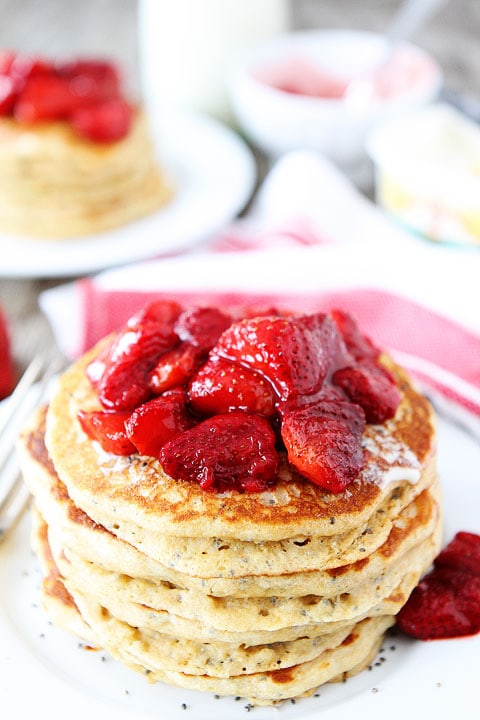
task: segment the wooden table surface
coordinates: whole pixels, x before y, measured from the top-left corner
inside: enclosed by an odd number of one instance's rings
[[[0,0],[0,46],[60,57],[91,54],[110,56],[117,59],[124,69],[129,89],[139,95],[136,20],[137,0],[84,0],[77,2],[66,0]],[[416,42],[434,55],[443,67],[447,86],[457,92],[480,96],[480,2],[476,0],[450,0],[432,22],[416,37]],[[25,365],[38,348],[46,349],[52,357],[58,353],[48,322],[38,309],[37,296],[43,289],[59,283],[63,280],[1,278],[1,250],[0,246],[0,304],[7,318],[11,336],[13,353],[19,369]],[[292,0],[293,14],[292,20],[294,28],[346,27],[382,31],[399,5],[398,0]]]

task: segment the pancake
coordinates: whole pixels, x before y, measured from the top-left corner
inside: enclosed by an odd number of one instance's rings
[[[289,697],[310,694],[314,691],[319,677],[322,682],[334,681],[359,672],[371,662],[378,650],[384,631],[395,622],[391,615],[365,620],[319,638],[301,638],[296,642],[273,643],[263,646],[236,648],[224,643],[216,646],[211,643],[187,642],[134,627],[118,620],[102,607],[80,592],[75,593],[75,601],[65,588],[49,547],[48,528],[40,513],[34,509],[33,544],[39,556],[46,575],[42,585],[44,603],[51,613],[53,606],[57,620],[61,615],[62,626],[90,642],[99,643],[113,655],[135,670],[146,674],[150,682],[167,681],[182,687],[209,690],[212,682],[229,694],[241,692],[257,705],[268,704]],[[198,673],[191,673],[192,661]],[[260,694],[250,696],[251,689]],[[188,674],[182,670],[188,665]]]
[[[130,131],[126,137],[116,142],[104,144],[91,142],[78,137],[66,122],[43,123],[26,128],[10,118],[0,118],[0,230],[10,234],[52,239],[60,239],[97,233],[116,227],[154,212],[170,199],[172,192],[170,185],[156,165],[144,113],[137,111]]]

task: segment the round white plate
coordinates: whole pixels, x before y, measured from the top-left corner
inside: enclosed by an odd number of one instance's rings
[[[187,720],[242,720],[249,713],[258,720],[346,720],[369,717],[402,720],[414,710],[414,717],[432,716],[437,720],[450,720],[454,713],[456,717],[476,717],[478,661],[480,654],[480,635],[471,638],[423,643],[400,636],[389,636],[371,671],[366,671],[346,682],[320,688],[318,696],[284,704],[277,708],[250,708],[244,699],[218,698],[213,695],[173,688],[162,684],[148,685],[145,678],[125,668],[105,653],[86,648],[74,638],[50,625],[39,605],[38,587],[40,578],[37,562],[29,548],[29,518],[25,517],[20,525],[0,548],[0,701],[2,717],[32,717],[40,708],[47,709],[50,720],[63,720],[67,711],[70,720],[115,716],[116,720]],[[444,492],[445,526],[445,543],[460,529],[480,533],[480,444],[457,426],[441,418],[439,425],[439,466]]]
[[[51,241],[0,235],[0,276],[29,277],[62,277],[86,274],[105,268],[162,254],[176,252],[201,241],[230,221],[244,207],[252,192],[256,178],[255,162],[251,153],[245,144],[234,132],[218,122],[205,116],[183,114],[165,119],[156,133],[160,136],[159,156],[176,190],[172,201],[154,214],[107,232],[71,240]]]

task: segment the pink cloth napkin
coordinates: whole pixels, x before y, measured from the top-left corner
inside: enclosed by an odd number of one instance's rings
[[[377,208],[358,194],[337,172],[320,159],[298,153],[282,160],[266,179],[250,218],[223,231],[203,252],[161,259],[111,271],[45,292],[40,300],[61,346],[71,357],[82,353],[104,335],[123,324],[136,309],[154,297],[174,297],[184,303],[287,308],[298,311],[326,311],[339,306],[354,315],[363,331],[408,369],[441,407],[480,437],[480,335],[478,278],[480,274],[480,254],[436,247],[418,241],[391,224]]]

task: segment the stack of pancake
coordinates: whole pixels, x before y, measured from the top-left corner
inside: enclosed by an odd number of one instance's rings
[[[46,122],[26,127],[11,118],[0,118],[0,232],[51,239],[60,239],[93,234],[119,226],[153,212],[166,203],[171,195],[171,189],[156,164],[144,113],[137,110],[131,129],[124,139],[109,143],[96,143],[79,137],[66,122]]]
[[[83,372],[95,350],[72,366],[61,378],[47,411],[39,410],[21,437],[20,448],[24,478],[36,500],[34,542],[44,568],[43,601],[52,621],[105,649],[129,666],[147,675],[149,680],[226,695],[242,696],[259,705],[310,694],[322,683],[342,679],[367,667],[377,653],[385,632],[438,551],[440,539],[440,517],[435,459],[435,427],[431,408],[395,367],[403,399],[394,419],[381,425],[368,425],[364,437],[365,467],[358,479],[340,494],[331,494],[295,475],[283,458],[278,485],[264,493],[204,493],[196,483],[177,481],[165,475],[157,459],[141,456],[119,457],[104,452],[82,432],[76,418],[78,409],[98,409],[98,400]]]

